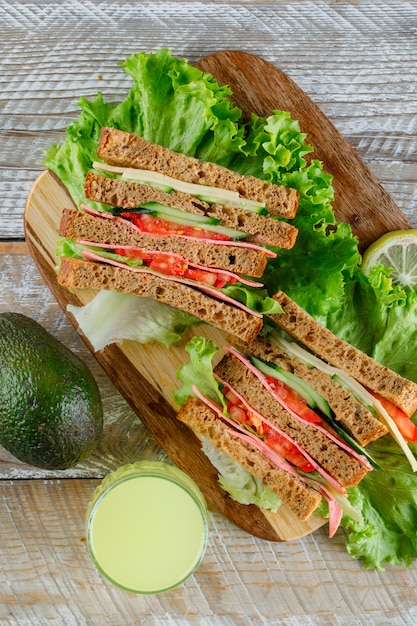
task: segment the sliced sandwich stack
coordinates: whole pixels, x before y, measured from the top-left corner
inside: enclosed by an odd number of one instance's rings
[[[364,446],[389,433],[397,440],[416,472],[417,465],[405,439],[417,441],[417,430],[410,418],[417,408],[417,386],[338,338],[312,318],[284,293],[280,292],[275,297],[282,307],[283,313],[272,316],[273,321],[285,332],[285,336],[275,327],[267,337],[259,337],[249,343],[239,342],[223,346],[225,354],[213,369],[217,398],[206,386],[209,376],[192,378],[192,363],[179,369],[178,376],[184,386],[174,395],[181,406],[177,419],[188,425],[203,441],[208,440],[272,490],[301,522],[313,515],[323,498],[329,503],[330,535],[334,535],[344,511],[350,513],[347,489],[358,484],[377,465]],[[194,354],[205,354],[206,340],[196,337],[190,344],[199,345]]]
[[[107,210],[99,211],[86,204],[79,210],[65,210],[62,217],[58,253],[61,258],[58,282],[65,287],[114,290],[152,298],[186,312],[200,322],[206,322],[245,341],[253,340],[263,327],[263,315],[280,311],[279,305],[269,297],[261,281],[268,257],[276,256],[276,248],[289,249],[296,243],[297,229],[287,221],[296,215],[298,192],[249,176],[243,176],[223,167],[179,154],[151,143],[136,135],[109,128],[103,128],[97,153],[101,161],[94,164],[85,181],[85,199],[104,205]]]

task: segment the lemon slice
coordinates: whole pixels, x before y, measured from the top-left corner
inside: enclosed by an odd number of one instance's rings
[[[368,274],[371,267],[380,264],[393,269],[391,276],[393,284],[405,286],[412,288],[417,285],[417,230],[409,229],[411,230],[401,230],[389,232],[370,245],[363,255],[362,268],[365,274]]]

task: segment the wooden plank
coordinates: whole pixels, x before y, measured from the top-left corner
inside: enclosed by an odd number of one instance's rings
[[[26,242],[15,242],[12,241],[8,242],[0,242],[0,255],[4,255],[9,254],[19,255],[28,254],[29,250]]]
[[[37,625],[93,626],[182,624],[189,626],[226,626],[251,624],[340,626],[357,624],[401,626],[412,626],[417,604],[416,569],[401,571],[396,568],[381,574],[367,571],[345,552],[342,534],[328,542],[324,529],[297,542],[272,544],[249,536],[216,512],[210,514],[210,533],[206,554],[196,573],[178,589],[154,596],[136,596],[112,586],[96,571],[86,549],[84,524],[86,507],[99,480],[43,480],[0,481],[0,535],[2,550],[0,565],[1,596],[0,605],[0,623],[8,626]]]

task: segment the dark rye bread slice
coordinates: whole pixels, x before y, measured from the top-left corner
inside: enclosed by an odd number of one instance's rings
[[[242,440],[220,419],[216,415],[211,409],[195,398],[189,397],[178,413],[178,419],[189,426],[197,436],[203,436],[231,458],[235,460],[251,474],[259,479],[285,503],[299,520],[306,521],[315,510],[322,499],[318,492],[304,484],[298,477],[292,476],[276,466],[253,445]]]
[[[149,297],[183,311],[222,330],[249,341],[255,338],[262,328],[263,324],[262,318],[250,314],[236,307],[220,301],[186,285],[176,282],[171,282],[150,274],[133,272],[126,269],[100,263],[65,257],[61,257],[57,282],[63,286],[70,288],[108,290],[134,294],[143,297]]]
[[[234,207],[215,204],[212,204],[206,212],[207,215],[220,219],[222,224],[228,227],[234,228],[252,234],[244,240],[249,242],[276,247],[283,249],[292,249],[295,245],[298,233],[298,229],[291,224],[265,215],[261,215],[251,212],[239,210]]]
[[[102,244],[113,244],[119,246],[137,246],[144,250],[163,251],[181,255],[189,262],[211,268],[228,270],[242,275],[261,278],[265,269],[267,260],[264,252],[242,247],[218,244],[207,244],[197,241],[174,236],[156,236],[140,232],[130,222],[120,219],[111,219],[103,217],[97,217],[81,211],[70,209],[65,209],[62,215],[59,234],[64,237],[77,240],[81,239]]]
[[[267,216],[249,212],[235,207],[216,204],[211,205],[200,201],[195,197],[185,193],[174,191],[167,193],[156,189],[150,186],[122,179],[111,178],[97,174],[93,172],[87,172],[84,188],[85,197],[89,200],[100,202],[109,206],[126,208],[130,209],[138,207],[145,202],[158,202],[191,213],[206,215],[220,219],[223,225],[251,234],[244,241],[286,249],[290,249],[294,246],[299,229],[290,224]]]
[[[173,190],[172,192],[168,193],[150,186],[120,178],[112,178],[91,171],[87,173],[84,185],[84,192],[87,199],[103,203],[115,207],[121,207],[130,209],[139,207],[143,202],[156,202],[168,205],[175,208],[196,214],[204,215],[209,208],[209,204],[201,201],[197,197],[181,192]]]
[[[324,434],[309,424],[304,423],[294,417],[279,404],[262,384],[252,371],[233,355],[227,354],[215,368],[216,375],[229,384],[248,401],[250,405],[294,440],[325,470],[344,487],[356,486],[368,472],[367,468],[355,458],[350,455]]]
[[[238,192],[244,198],[265,203],[271,214],[290,219],[295,216],[298,206],[298,192],[294,190],[249,176],[244,176],[219,165],[183,155],[147,141],[140,136],[104,126],[101,130],[99,145],[97,153],[99,157],[107,163],[119,166],[150,170],[161,173],[186,182],[210,186]]]
[[[295,339],[306,346],[311,351],[328,363],[344,371],[366,387],[390,401],[410,417],[417,409],[417,384],[402,377],[387,367],[379,363],[363,352],[334,335],[331,331],[320,324],[311,316],[284,293],[279,292],[273,296],[282,305],[283,313],[271,316],[273,321]]]
[[[370,411],[350,393],[344,389],[328,375],[316,368],[311,368],[295,357],[289,355],[275,344],[263,337],[259,337],[249,344],[233,341],[234,345],[243,353],[255,356],[267,362],[274,363],[284,370],[293,373],[303,379],[327,401],[334,414],[335,418],[344,428],[353,437],[363,446],[387,434],[388,430]]]

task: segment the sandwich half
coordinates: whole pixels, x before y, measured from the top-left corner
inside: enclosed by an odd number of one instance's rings
[[[255,477],[285,503],[300,521],[305,521],[318,509],[323,497],[328,502],[331,515],[331,533],[334,533],[340,521],[343,509],[348,511],[347,489],[358,484],[373,467],[371,457],[363,453],[363,449],[342,438],[322,412],[325,402],[317,402],[318,395],[310,390],[308,398],[281,380],[280,370],[272,361],[266,362],[243,352],[228,344],[218,351],[214,344],[201,337],[194,337],[187,347],[191,360],[179,368],[177,375],[184,385],[173,394],[180,407],[178,419],[189,426],[204,443],[208,442],[224,453],[251,475]],[[217,364],[213,361],[222,354]]]
[[[280,218],[291,219],[296,215],[298,204],[298,192],[251,176],[244,176],[213,163],[205,162],[180,154],[149,142],[137,135],[110,128],[102,128],[97,154],[104,161],[92,163],[94,170],[87,174],[84,190],[86,199],[113,207],[112,211],[134,220],[137,226],[145,229],[153,225],[149,213],[158,218],[169,222],[172,214],[178,222],[181,215],[184,226],[188,226],[191,219],[194,224],[198,217],[237,231],[249,242],[290,250],[295,244],[298,232],[295,226]],[[144,224],[140,218],[144,211],[148,214]]]
[[[220,200],[216,198],[216,202],[209,203],[191,194],[173,190],[168,192],[153,187],[149,184],[142,184],[133,180],[118,178],[113,178],[90,171],[86,177],[84,191],[87,200],[98,202],[117,208],[117,213],[136,222],[138,227],[146,228],[152,224],[142,224],[138,217],[143,213],[139,209],[148,207],[148,215],[152,211],[152,203],[155,208],[154,214],[159,210],[159,217],[169,221],[169,215],[164,215],[163,207],[171,207],[183,212],[183,225],[189,225],[190,216],[186,213],[196,216],[206,217],[223,225],[241,232],[246,241],[276,248],[291,249],[295,244],[298,232],[297,228],[291,224],[254,211],[249,211],[231,204],[220,204]],[[94,167],[115,172],[112,168],[95,162]],[[135,173],[129,172],[119,169],[119,173],[134,178]],[[195,193],[200,192],[196,188]]]
[[[417,385],[378,363],[370,357],[341,340],[311,317],[284,293],[280,292],[275,297],[282,305],[282,313],[271,316],[278,326],[265,328],[263,334],[249,343],[230,337],[229,344],[220,348],[200,337],[194,337],[188,345],[191,360],[178,369],[177,377],[184,385],[173,394],[179,406],[178,419],[189,426],[203,442],[203,450],[215,458],[207,442],[226,455],[287,504],[297,518],[304,521],[317,510],[324,497],[328,504],[331,536],[335,532],[343,512],[355,516],[348,499],[348,488],[359,484],[369,471],[379,468],[366,445],[390,434],[402,449],[413,470],[417,472],[417,462],[408,444],[417,441],[417,429],[410,417],[417,405]],[[229,492],[235,497],[236,489]]]
[[[308,348],[312,352],[332,366],[342,369],[351,377],[369,389],[375,394],[388,400],[409,417],[417,410],[417,384],[400,376],[389,368],[377,362],[369,356],[335,335],[329,330],[320,324],[284,292],[280,291],[274,295],[274,299],[280,304],[282,311],[277,315],[271,316],[272,321],[297,341]]]
[[[148,297],[181,310],[194,318],[198,322],[205,322],[246,341],[255,338],[263,327],[263,314],[280,311],[279,305],[267,295],[262,283],[252,278],[249,274],[262,275],[269,252],[253,244],[179,236],[160,236],[143,233],[128,220],[84,207],[86,211],[64,210],[61,221],[57,254],[60,258],[58,277],[58,283],[69,288],[109,290],[132,294],[142,297]]]
[[[135,134],[112,128],[102,127],[97,156],[105,162],[117,166],[154,171],[159,173],[184,182],[209,187],[211,193],[215,189],[220,189],[238,193],[240,197],[246,200],[263,203],[271,214],[290,219],[295,216],[298,205],[298,194],[296,190],[290,189],[261,180],[252,176],[244,176],[214,163],[206,162],[180,154],[166,148],[152,143]]]

